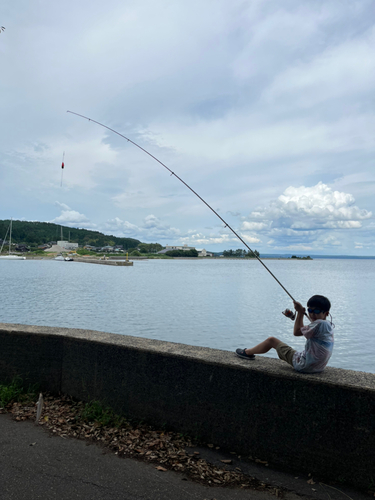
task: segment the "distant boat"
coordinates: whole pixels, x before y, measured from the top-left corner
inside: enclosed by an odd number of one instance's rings
[[[0,255],[0,259],[3,260],[26,260],[26,257],[18,255],[11,254],[11,246],[12,226],[12,220],[11,218],[10,224],[8,228],[4,239],[0,250],[0,254],[2,253],[3,247],[5,243],[8,232],[9,231],[10,232],[9,241],[9,250],[8,255]]]
[[[65,256],[62,254],[59,255],[54,258],[54,260],[61,261],[73,261],[73,258],[69,256]]]

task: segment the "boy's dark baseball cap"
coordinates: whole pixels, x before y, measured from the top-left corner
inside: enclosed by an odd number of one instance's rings
[[[328,298],[324,296],[320,295],[314,295],[308,300],[307,305],[309,307],[314,307],[323,311],[321,312],[329,312],[331,307],[331,304]]]

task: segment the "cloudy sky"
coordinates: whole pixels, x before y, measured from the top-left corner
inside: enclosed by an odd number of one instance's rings
[[[162,161],[204,198],[235,229],[251,247],[265,253],[375,255],[375,170],[374,166],[375,8],[374,0],[282,0],[157,0],[66,0],[62,3],[44,0],[6,0],[2,4],[0,24],[6,28],[0,35],[0,219],[8,218],[54,222],[162,244],[185,244],[214,251],[244,247],[215,215],[181,183],[154,160],[128,142],[93,123],[66,112],[72,110],[103,123],[130,138]],[[65,151],[65,166],[61,187],[61,160]]]

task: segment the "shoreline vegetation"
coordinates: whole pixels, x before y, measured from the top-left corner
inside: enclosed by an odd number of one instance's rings
[[[68,237],[69,243],[76,243],[79,247],[73,251],[63,250],[63,254],[82,257],[101,258],[123,258],[127,255],[131,258],[144,257],[148,259],[195,258],[204,259],[227,258],[235,259],[262,258],[257,250],[250,251],[239,249],[232,249],[214,253],[210,252],[209,256],[199,256],[198,251],[194,248],[170,250],[162,254],[158,253],[165,247],[158,243],[145,243],[133,238],[122,238],[111,235],[105,235],[97,231],[67,227],[52,223],[12,220],[12,226],[13,244],[12,253],[16,255],[25,255],[30,259],[39,257],[52,259],[61,253],[52,248],[56,243]],[[0,220],[0,245],[2,241],[1,237],[6,234],[6,230],[9,225],[10,220]],[[290,258],[309,260],[311,257],[301,257],[294,256]],[[111,249],[117,249],[116,253],[111,253]],[[282,258],[275,256],[276,259]]]
[[[282,497],[283,488],[264,483],[234,467],[231,460],[221,460],[223,465],[219,467],[200,457],[200,452],[192,450],[196,446],[214,448],[213,444],[201,443],[198,437],[192,438],[178,432],[156,427],[116,414],[111,408],[103,406],[97,400],[86,403],[74,399],[67,395],[43,394],[42,409],[38,423],[36,422],[39,391],[36,386],[26,387],[20,378],[16,378],[8,384],[0,384],[0,414],[9,414],[17,421],[32,420],[55,436],[67,437],[85,440],[103,446],[120,457],[133,458],[153,464],[158,471],[163,472],[170,470],[182,473],[190,479],[208,486],[234,487],[266,491]],[[254,457],[248,457],[251,461],[259,462]]]

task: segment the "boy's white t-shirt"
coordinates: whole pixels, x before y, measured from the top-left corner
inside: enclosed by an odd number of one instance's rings
[[[295,370],[307,373],[314,373],[323,371],[329,360],[332,354],[334,341],[333,330],[335,325],[325,320],[317,320],[301,328],[302,333],[306,339],[305,349],[301,352],[295,352],[293,359],[293,366]]]

